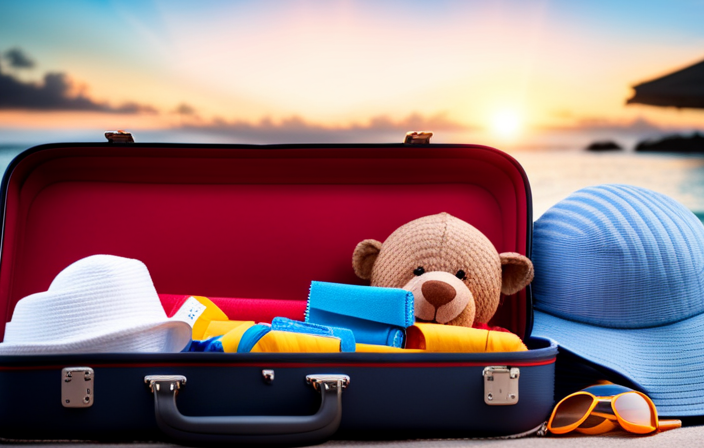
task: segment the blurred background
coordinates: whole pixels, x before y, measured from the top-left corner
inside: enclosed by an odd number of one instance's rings
[[[533,187],[534,219],[571,192],[588,185],[617,182],[639,185],[670,195],[704,218],[704,142],[704,69],[704,4],[701,0],[564,2],[555,0],[455,1],[269,1],[29,1],[0,1],[0,170],[20,151],[39,143],[103,141],[104,130],[127,129],[141,142],[277,143],[400,142],[408,130],[433,130],[435,143],[474,143],[493,146],[511,154],[524,166]]]

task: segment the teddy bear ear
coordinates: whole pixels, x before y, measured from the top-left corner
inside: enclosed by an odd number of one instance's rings
[[[382,247],[382,243],[376,240],[368,239],[357,244],[353,254],[353,267],[356,275],[362,279],[367,280],[371,279],[372,270],[373,266]]]
[[[502,269],[502,293],[509,295],[514,294],[526,287],[533,279],[534,275],[534,269],[531,260],[524,256],[517,253],[509,252],[500,254]]]

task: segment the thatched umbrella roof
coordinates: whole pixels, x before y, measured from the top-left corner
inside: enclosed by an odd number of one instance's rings
[[[653,80],[634,86],[635,93],[633,97],[627,100],[627,104],[638,103],[659,106],[668,106],[680,108],[704,108],[704,60],[693,65]]]

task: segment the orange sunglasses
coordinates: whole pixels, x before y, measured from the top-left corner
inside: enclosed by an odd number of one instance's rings
[[[645,434],[681,427],[681,420],[658,420],[656,407],[650,399],[645,394],[620,385],[610,384],[599,384],[567,396],[556,405],[548,422],[548,430],[554,434],[564,434],[574,430],[584,434],[600,434],[611,430],[620,425],[626,431],[638,434]]]

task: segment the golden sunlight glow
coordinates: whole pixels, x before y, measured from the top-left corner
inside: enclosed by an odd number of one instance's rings
[[[323,139],[328,135],[343,138],[342,130],[358,129],[372,140],[392,129],[432,129],[438,133],[433,141],[451,132],[473,139],[478,137],[502,147],[527,146],[526,140],[565,131],[593,135],[607,134],[648,136],[660,132],[687,132],[704,127],[704,110],[663,108],[624,103],[633,93],[633,86],[700,60],[704,27],[679,22],[679,9],[662,28],[694,36],[681,44],[652,48],[648,26],[624,26],[607,35],[587,23],[599,23],[604,12],[617,13],[630,25],[632,11],[603,1],[584,10],[586,17],[560,2],[515,2],[509,9],[504,2],[467,2],[453,0],[437,9],[424,2],[292,1],[271,9],[266,2],[209,2],[208,7],[187,2],[177,8],[163,1],[141,2],[98,2],[78,16],[56,2],[48,2],[42,17],[62,17],[37,33],[30,27],[0,27],[0,79],[28,95],[0,103],[0,145],[19,134],[34,142],[33,130],[110,129],[153,130],[176,140],[201,135],[234,135],[249,129],[265,142],[273,131]],[[87,23],[87,17],[119,17],[120,26],[96,28],[95,44],[87,46],[73,27]],[[0,2],[0,17],[11,16],[6,10],[34,16],[28,2]],[[15,47],[32,64],[15,67],[7,54]],[[409,55],[432,55],[432,63],[413,64],[409,70]],[[141,108],[152,113],[127,113]],[[659,25],[664,18],[651,16]],[[704,12],[704,5],[691,9]]]
[[[523,120],[519,113],[514,110],[501,110],[494,114],[491,120],[490,125],[492,132],[498,137],[505,139],[511,139],[517,137],[523,127]]]

